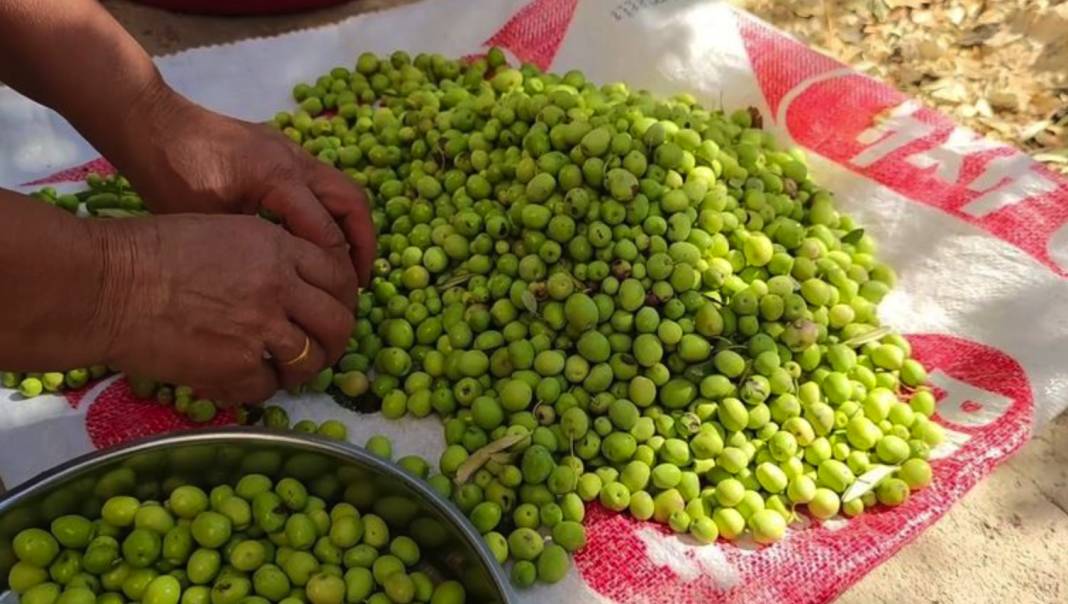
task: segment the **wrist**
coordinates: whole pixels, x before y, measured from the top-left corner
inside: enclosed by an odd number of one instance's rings
[[[91,246],[95,264],[93,270],[96,287],[89,299],[90,317],[86,336],[101,362],[113,366],[121,366],[130,353],[129,341],[138,324],[154,313],[154,302],[162,284],[149,277],[150,267],[157,266],[159,242],[156,220],[150,219],[118,219],[114,220],[84,220],[87,240]]]
[[[128,116],[114,134],[114,145],[109,158],[132,183],[149,209],[158,214],[182,212],[214,212],[219,210],[213,207],[212,182],[204,177],[203,164],[212,162],[211,158],[218,146],[217,138],[224,136],[217,120],[220,116],[190,101],[169,87],[162,79],[142,88],[129,107]]]
[[[123,118],[111,126],[111,134],[105,138],[103,151],[123,173],[134,173],[143,168],[150,168],[158,153],[164,149],[177,124],[181,122],[183,113],[187,113],[192,103],[173,90],[163,79],[158,71],[154,71],[153,76],[129,93]]]
[[[129,127],[123,133],[131,139],[127,142],[134,144],[143,143],[145,134],[162,134],[181,118],[181,114],[187,112],[196,106],[168,85],[159,72],[155,71],[153,77],[149,79],[132,94],[127,112],[127,118],[123,123]]]
[[[110,133],[102,137],[104,146],[101,150],[117,168],[137,185],[139,181],[151,181],[166,163],[168,150],[180,133],[182,124],[187,123],[198,107],[170,87],[156,70],[154,76],[127,95],[128,100],[122,119],[111,125]]]

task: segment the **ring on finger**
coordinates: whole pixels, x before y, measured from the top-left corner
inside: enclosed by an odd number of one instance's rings
[[[282,365],[286,367],[290,367],[299,364],[309,357],[311,350],[311,345],[310,338],[306,335],[302,352],[296,357],[288,361],[283,362]]]

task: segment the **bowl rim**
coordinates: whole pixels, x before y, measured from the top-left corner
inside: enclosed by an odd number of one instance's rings
[[[450,522],[460,535],[478,555],[481,563],[487,570],[504,604],[515,602],[516,598],[502,566],[497,562],[488,545],[471,523],[453,504],[442,497],[426,483],[405,471],[396,464],[373,455],[365,449],[347,441],[332,440],[317,435],[273,430],[260,427],[231,426],[215,428],[189,429],[135,439],[118,445],[84,454],[40,472],[4,493],[0,499],[0,515],[12,510],[25,501],[45,493],[82,473],[133,454],[178,445],[253,443],[285,444],[311,452],[315,452],[348,458],[401,482]]]

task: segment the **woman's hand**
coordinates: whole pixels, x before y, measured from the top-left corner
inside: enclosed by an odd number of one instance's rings
[[[94,223],[93,239],[99,241],[106,273],[97,314],[108,340],[104,345],[107,363],[129,373],[192,386],[199,395],[227,402],[261,402],[280,388],[298,386],[341,357],[355,320],[352,312],[359,287],[346,257],[340,257],[255,216],[175,215]],[[307,342],[311,344],[307,355],[302,356]]]
[[[129,120],[116,132],[127,141],[113,146],[119,151],[118,164],[154,213],[234,213],[251,214],[265,210],[278,217],[290,232],[332,252],[348,255],[363,287],[369,284],[376,241],[368,202],[362,190],[344,174],[314,159],[284,136],[266,126],[242,121],[211,112],[180,97],[161,82],[154,88],[143,93],[131,109]]]
[[[251,402],[267,398],[277,387],[298,385],[338,358],[351,332],[358,283],[368,286],[376,247],[369,206],[364,193],[344,175],[318,162],[280,134],[264,127],[220,115],[192,103],[168,87],[146,53],[96,0],[25,0],[0,4],[0,81],[59,112],[129,179],[155,213],[184,215],[113,221],[82,221],[9,192],[0,195],[0,280],[6,288],[0,299],[0,367],[20,371],[48,371],[105,362],[132,373],[197,388],[203,395],[226,401]],[[285,230],[253,215],[263,210],[280,218]]]

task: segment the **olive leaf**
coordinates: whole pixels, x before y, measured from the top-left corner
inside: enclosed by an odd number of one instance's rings
[[[889,327],[885,326],[873,329],[849,339],[843,342],[843,344],[852,348],[857,348],[869,342],[878,340],[893,332]]]
[[[470,477],[496,454],[509,448],[529,437],[529,434],[511,434],[489,443],[472,453],[460,466],[457,470],[454,481],[458,484],[464,484]]]
[[[899,469],[899,466],[878,464],[860,476],[856,480],[843,494],[841,500],[843,503],[847,503],[864,495],[872,490],[883,480],[891,475]]]
[[[711,361],[696,365],[692,365],[686,369],[684,373],[685,377],[695,383],[698,383],[706,376],[716,373],[715,364]]]
[[[521,296],[521,300],[526,310],[532,314],[536,314],[537,312],[538,306],[536,298],[533,293],[526,289]]]
[[[705,297],[711,301],[719,305],[723,305],[722,295],[717,291],[711,290],[707,290],[702,292]]]
[[[492,455],[489,460],[502,465],[513,463],[514,459],[512,454],[508,452],[499,452]]]
[[[860,241],[863,236],[865,232],[863,228],[857,228],[844,235],[841,240],[843,244],[844,243],[854,245]]]
[[[460,285],[469,280],[474,275],[471,273],[458,273],[438,283],[440,289],[446,290],[452,287]]]

